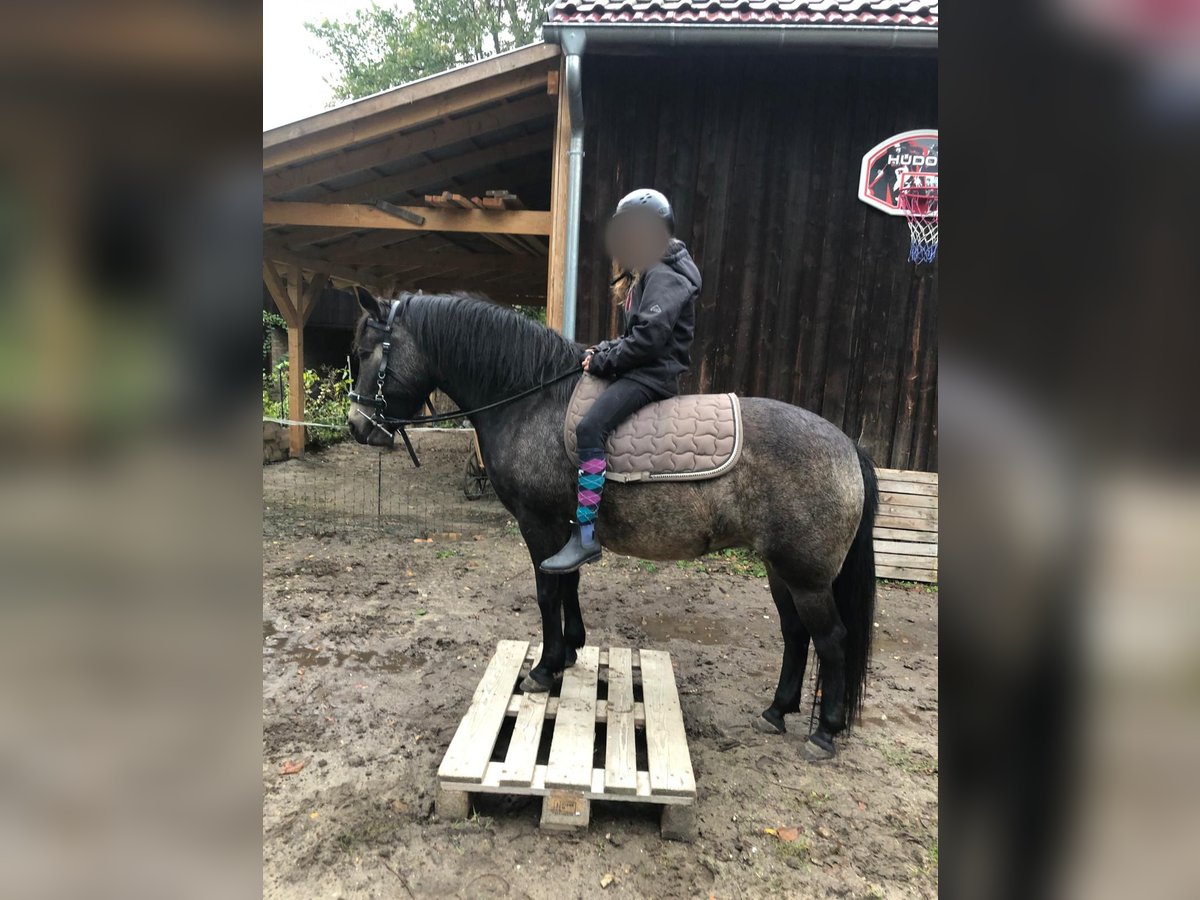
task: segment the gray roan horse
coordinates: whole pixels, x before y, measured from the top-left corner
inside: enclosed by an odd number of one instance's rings
[[[833,736],[860,712],[871,642],[875,589],[872,529],[878,500],[874,467],[865,453],[831,423],[804,409],[769,399],[743,398],[744,452],[736,468],[719,478],[697,482],[607,485],[597,532],[604,546],[618,553],[656,560],[691,559],[722,548],[753,548],[764,560],[784,639],[782,669],[773,702],[753,723],[761,732],[783,733],[785,715],[799,711],[810,638],[819,658],[820,709],[817,727],[804,745],[805,755],[818,760],[834,755]],[[522,685],[524,691],[547,691],[586,640],[578,593],[579,573],[554,577],[537,571],[539,563],[562,547],[575,506],[576,469],[563,447],[562,432],[566,406],[579,375],[551,380],[581,366],[583,348],[521,314],[480,299],[459,295],[403,295],[394,302],[380,301],[359,288],[358,297],[365,312],[354,339],[359,368],[348,426],[359,443],[392,446],[388,422],[413,417],[433,389],[439,388],[466,411],[531,391],[515,400],[470,415],[496,496],[515,518],[532,557],[544,639],[542,655]]]

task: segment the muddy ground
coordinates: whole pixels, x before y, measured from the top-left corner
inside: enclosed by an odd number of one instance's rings
[[[320,531],[319,536],[271,533],[264,540],[264,895],[278,898],[503,897],[562,900],[579,897],[929,897],[937,895],[938,768],[937,595],[932,590],[881,583],[872,674],[862,725],[840,741],[837,759],[813,765],[800,756],[807,716],[790,716],[788,736],[771,738],[751,730],[749,720],[770,703],[782,651],[777,619],[764,579],[734,559],[659,565],[611,555],[586,571],[581,594],[590,644],[664,648],[673,654],[698,788],[698,839],[690,845],[660,840],[656,807],[593,803],[591,831],[578,835],[539,831],[540,799],[483,797],[471,822],[440,822],[433,811],[436,769],[498,638],[539,639],[531,565],[514,527],[490,528],[420,544],[407,537],[366,537],[350,529]],[[789,844],[763,830],[791,826],[800,832]],[[285,464],[264,470],[264,483],[287,473]]]

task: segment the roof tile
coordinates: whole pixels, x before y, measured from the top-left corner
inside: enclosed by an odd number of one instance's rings
[[[548,10],[548,21],[557,24],[705,24],[842,25],[908,27],[938,27],[938,0],[553,0]]]

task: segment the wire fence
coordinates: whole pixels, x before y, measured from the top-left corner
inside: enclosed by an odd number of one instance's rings
[[[287,535],[383,534],[414,539],[445,535],[473,536],[501,534],[514,527],[511,518],[471,462],[474,457],[468,432],[455,435],[413,435],[422,465],[415,469],[406,452],[365,447],[346,442],[299,459],[263,466],[264,533],[272,536]]]

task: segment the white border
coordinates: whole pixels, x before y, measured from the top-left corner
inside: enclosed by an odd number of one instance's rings
[[[872,157],[892,144],[903,140],[919,136],[938,136],[938,129],[922,128],[899,133],[888,138],[874,146],[863,155],[860,170],[858,189],[858,199],[863,202],[890,215],[902,216],[906,213],[901,209],[892,207],[880,201],[869,193],[867,189],[867,179],[869,175],[869,163]]]

